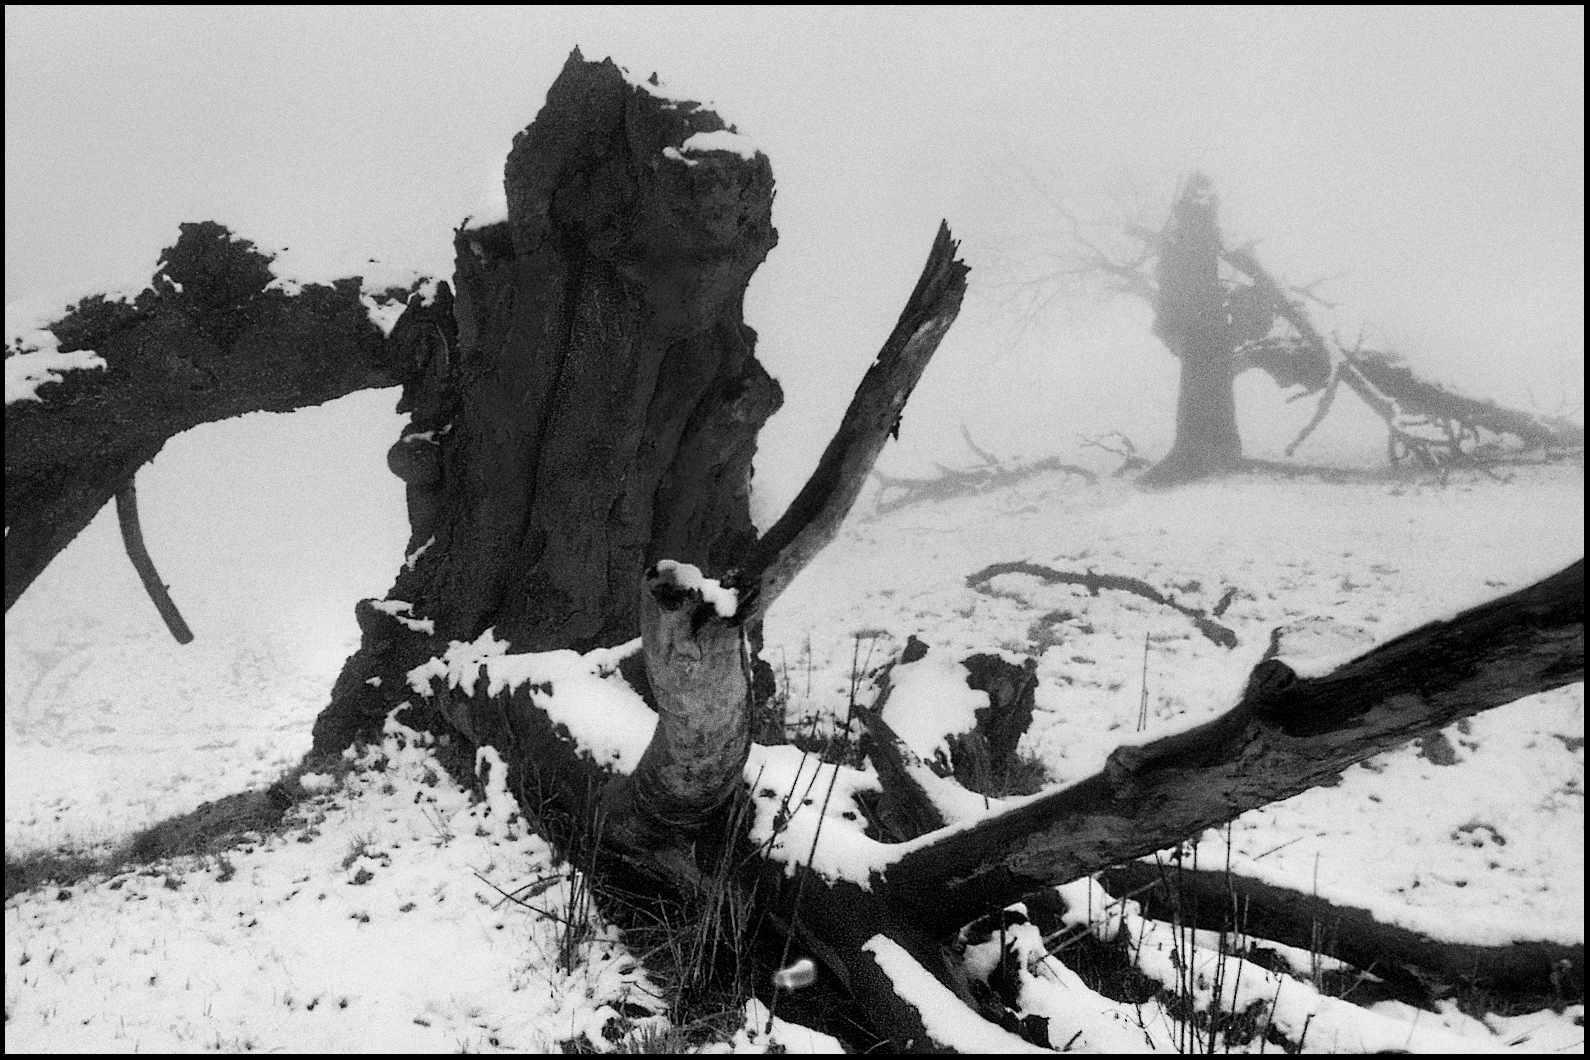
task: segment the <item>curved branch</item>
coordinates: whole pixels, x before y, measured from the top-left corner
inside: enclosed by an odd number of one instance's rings
[[[976,591],[983,592],[989,581],[1002,574],[1026,574],[1037,578],[1047,584],[1066,584],[1082,586],[1092,595],[1097,595],[1100,589],[1108,589],[1126,591],[1177,611],[1190,619],[1204,636],[1216,644],[1228,648],[1236,648],[1238,639],[1232,630],[1205,617],[1203,610],[1185,606],[1159,592],[1147,583],[1135,578],[1090,572],[1083,574],[1059,571],[1048,567],[1021,561],[993,564],[967,577],[966,585]]]
[[[1214,721],[1142,746],[1117,748],[1100,773],[917,847],[890,866],[884,886],[938,929],[947,931],[1042,887],[1056,885],[1153,852],[1254,809],[1326,782],[1350,765],[1467,716],[1584,678],[1584,565],[1582,560],[1532,586],[1398,637],[1319,676],[1305,677],[1277,657],[1262,661],[1252,672],[1243,699]]]
[[[189,644],[194,638],[169,594],[168,588],[161,580],[144,543],[136,505],[135,479],[130,477],[116,494],[117,515],[125,549],[147,592],[168,629],[179,644]]]

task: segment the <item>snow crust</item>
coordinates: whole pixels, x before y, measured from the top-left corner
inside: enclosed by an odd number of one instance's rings
[[[65,310],[46,311],[42,307],[43,303],[8,303],[5,315],[5,341],[6,345],[4,399],[6,405],[25,400],[42,401],[37,389],[47,384],[60,382],[65,372],[89,369],[106,369],[107,363],[91,349],[61,353],[58,339],[46,325],[60,318]]]
[[[938,653],[931,653],[912,663],[895,666],[890,674],[891,693],[882,717],[906,745],[922,759],[948,762],[950,753],[947,738],[971,731],[976,725],[975,710],[989,708],[989,698],[986,692],[970,689],[966,684],[969,674],[965,666]]]
[[[724,587],[718,580],[705,577],[702,571],[695,565],[662,559],[656,566],[658,574],[680,588],[699,593],[705,603],[711,604],[719,617],[730,618],[737,614],[738,590]]]
[[[865,771],[826,762],[791,745],[769,746],[753,744],[744,772],[756,815],[749,835],[769,859],[785,863],[787,875],[793,876],[798,866],[806,866],[830,879],[845,879],[869,890],[871,873],[890,860],[890,848],[867,837],[857,795],[880,789],[876,772],[869,766]]]
[[[359,261],[318,257],[311,251],[288,248],[273,251],[256,241],[262,252],[274,255],[270,267],[275,279],[265,288],[296,296],[310,285],[332,286],[336,280],[360,277],[360,300],[370,321],[388,337],[406,307],[410,293],[419,293],[423,304],[429,305],[435,298],[440,277],[450,275],[451,267],[440,263],[434,268],[422,268],[369,258]],[[394,290],[403,292],[401,297],[392,294]]]
[[[477,803],[445,775],[427,738],[388,719],[381,742],[345,759],[346,773],[318,777],[317,793],[294,809],[284,834],[261,836],[219,858],[185,859],[61,889],[52,887],[8,899],[6,940],[7,1051],[95,1053],[281,1050],[314,1053],[392,1053],[509,1050],[545,1054],[583,1037],[587,1047],[612,1050],[611,1032],[666,1027],[660,990],[610,926],[579,898],[581,884],[542,839],[528,832],[493,751],[479,758],[487,799]],[[503,892],[531,895],[524,906],[503,900]],[[582,939],[569,949],[569,923]],[[560,951],[575,957],[571,966],[556,960]],[[798,1042],[797,1029],[775,1028]]]
[[[43,401],[38,394],[39,386],[60,382],[64,372],[94,368],[103,369],[107,367],[106,362],[93,351],[82,350],[63,353],[53,348],[54,336],[48,332],[39,332],[24,336],[24,340],[37,345],[35,352],[12,355],[5,359],[5,405],[25,400]],[[51,348],[44,348],[43,339],[47,335]]]
[[[689,81],[680,75],[675,74],[664,80],[656,73],[643,74],[620,65],[620,70],[626,82],[636,89],[676,107],[687,107],[692,106],[718,113],[719,109],[709,93],[697,91],[691,87]]]
[[[510,643],[497,639],[490,627],[473,643],[453,641],[442,655],[407,672],[410,687],[419,695],[430,696],[436,680],[470,695],[484,679],[489,697],[527,687],[534,702],[554,724],[565,727],[579,748],[599,763],[625,775],[634,771],[657,725],[656,713],[616,673],[617,661],[639,647],[638,639],[618,648],[597,649],[584,655],[567,649],[536,653],[509,653]]]
[[[373,609],[390,615],[410,630],[430,635],[435,633],[435,624],[433,619],[421,619],[413,617],[413,608],[411,603],[398,600],[370,601]]]
[[[699,132],[686,139],[680,149],[684,154],[699,153],[707,153],[717,151],[733,153],[746,160],[752,160],[760,152],[751,139],[740,133],[726,129],[709,132]]]
[[[916,1009],[924,1027],[934,1040],[959,1052],[975,1054],[1027,1054],[1048,1052],[982,1019],[914,959],[897,943],[881,934],[869,939],[861,948],[873,957],[899,996]]]

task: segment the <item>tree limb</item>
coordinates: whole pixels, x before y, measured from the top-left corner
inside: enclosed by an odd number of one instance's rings
[[[737,576],[742,602],[740,621],[750,623],[761,617],[792,580],[836,535],[888,438],[897,433],[905,403],[943,337],[958,314],[965,292],[968,267],[955,257],[958,247],[946,223],[942,223],[919,281],[889,338],[862,380],[839,427],[813,473],[782,518],[755,544]]]
[[[1478,712],[1583,678],[1583,560],[1532,586],[1398,637],[1318,677],[1301,677],[1279,657],[1257,665],[1239,704],[1207,724],[1137,747],[1118,747],[1100,773],[914,849],[889,868],[885,885],[939,929],[948,930],[1039,888],[1060,884],[1168,846],[1241,814],[1321,784],[1351,764]]]
[[[1065,584],[1082,586],[1095,597],[1102,588],[1129,592],[1176,611],[1189,618],[1206,638],[1222,647],[1235,648],[1239,641],[1232,630],[1207,618],[1202,609],[1188,607],[1165,595],[1139,579],[1089,571],[1083,574],[1061,571],[1045,566],[1022,561],[1012,561],[993,564],[967,577],[966,585],[976,591],[988,593],[987,585],[993,578],[1005,574],[1022,574],[1032,576],[1047,584]]]
[[[82,300],[48,326],[63,352],[94,350],[107,364],[103,371],[69,373],[38,401],[19,401],[7,407],[5,418],[5,601],[8,610],[32,582],[170,437],[197,425],[255,411],[287,411],[332,400],[358,390],[401,383],[409,361],[403,342],[388,339],[369,317],[365,299],[407,299],[407,290],[364,292],[358,277],[334,281],[333,286],[307,285],[295,295],[272,286],[271,258],[216,223],[184,224],[178,241],[162,253],[160,268],[150,287],[130,302],[97,296]]]
[[[169,594],[167,586],[161,580],[144,543],[137,510],[134,479],[129,478],[116,495],[117,514],[125,550],[150,598],[170,632],[179,644],[189,644],[194,638]]]

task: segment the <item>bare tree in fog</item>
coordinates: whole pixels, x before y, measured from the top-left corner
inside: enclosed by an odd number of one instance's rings
[[[1568,415],[1510,408],[1488,399],[1474,398],[1418,374],[1393,351],[1342,341],[1315,324],[1310,305],[1326,305],[1315,295],[1316,284],[1291,287],[1270,273],[1251,244],[1229,247],[1218,226],[1218,200],[1207,177],[1196,172],[1185,180],[1165,223],[1157,228],[1144,221],[1141,207],[1114,223],[1089,224],[1035,181],[1031,183],[1065,227],[1050,237],[1062,245],[1029,254],[1037,263],[1019,260],[1008,253],[996,255],[994,283],[1001,307],[1026,327],[1058,301],[1090,289],[1140,300],[1155,309],[1154,332],[1178,361],[1180,373],[1175,440],[1169,453],[1140,477],[1142,486],[1164,487],[1252,465],[1290,471],[1291,466],[1243,459],[1231,383],[1237,375],[1256,368],[1269,376],[1289,401],[1315,397],[1315,412],[1284,452],[1291,458],[1325,419],[1343,385],[1385,422],[1387,459],[1443,474],[1456,466],[1484,467],[1522,452],[1553,454],[1583,447],[1583,428]],[[1093,444],[1140,465],[1137,453],[1095,440]]]

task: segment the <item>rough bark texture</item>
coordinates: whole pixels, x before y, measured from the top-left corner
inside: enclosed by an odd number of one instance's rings
[[[396,385],[407,370],[408,352],[369,320],[357,276],[292,294],[266,288],[273,278],[269,258],[216,223],[183,224],[177,244],[164,250],[153,284],[132,302],[86,298],[49,327],[63,352],[93,349],[107,364],[103,370],[70,371],[32,400],[7,405],[5,417],[5,589],[7,609],[145,463],[153,459],[169,438],[197,425],[255,411],[283,412],[322,403],[365,388]]]
[[[721,575],[755,540],[747,505],[756,432],[782,400],[779,388],[753,356],[755,333],[743,323],[741,303],[749,277],[777,241],[771,222],[772,178],[767,159],[722,151],[680,153],[690,136],[725,129],[721,118],[692,104],[667,100],[628,83],[614,63],[587,63],[574,53],[534,123],[516,137],[505,169],[508,221],[457,232],[453,318],[436,322],[441,340],[427,370],[404,391],[413,422],[398,445],[417,453],[400,461],[409,472],[414,549],[389,595],[435,626],[425,631],[362,608],[363,646],[349,662],[316,726],[316,750],[332,751],[373,732],[402,696],[402,674],[451,640],[473,640],[489,627],[520,652],[625,643],[641,633],[639,586],[650,563],[671,558]]]
[[[1175,441],[1169,455],[1140,479],[1141,484],[1165,486],[1233,469],[1240,463],[1241,445],[1236,423],[1232,367],[1233,332],[1228,323],[1225,294],[1218,275],[1221,245],[1215,196],[1207,178],[1197,172],[1190,177],[1164,233],[1158,267],[1156,333],[1180,360],[1181,378],[1178,398]]]
[[[1239,929],[1249,935],[1335,957],[1390,982],[1413,1001],[1427,1003],[1459,986],[1480,987],[1503,1001],[1539,1007],[1583,995],[1584,946],[1521,940],[1510,945],[1482,946],[1444,941],[1379,921],[1367,910],[1333,905],[1317,897],[1240,876],[1135,862],[1100,873],[1100,881],[1114,897],[1132,896],[1150,917],[1217,931]],[[1233,922],[1232,909],[1238,909],[1240,922]]]

